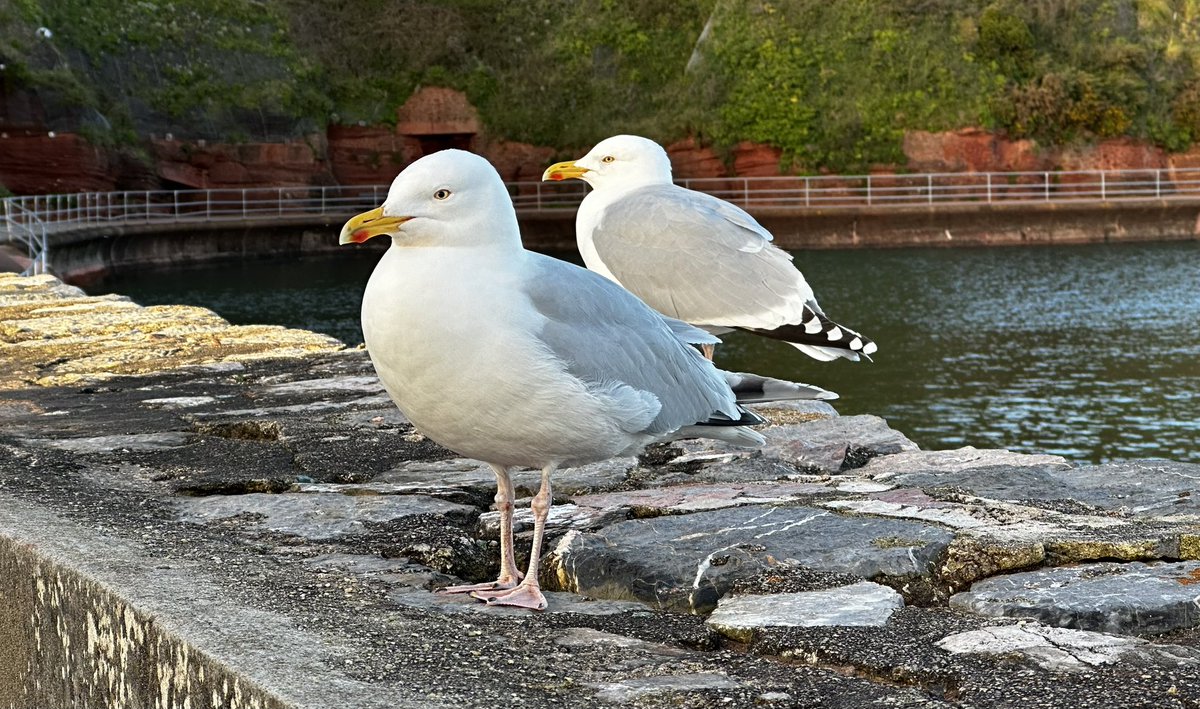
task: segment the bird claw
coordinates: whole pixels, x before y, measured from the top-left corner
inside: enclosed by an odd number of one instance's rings
[[[545,597],[538,587],[523,584],[511,589],[494,592],[478,591],[469,594],[474,598],[484,601],[489,605],[499,605],[520,607],[540,611],[545,610],[548,604]]]
[[[515,588],[518,583],[514,580],[498,580],[490,582],[452,586],[436,590],[440,594],[470,594],[474,595],[477,592],[498,591],[502,591]]]

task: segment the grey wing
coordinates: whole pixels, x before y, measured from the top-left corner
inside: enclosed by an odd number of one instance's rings
[[[693,324],[768,330],[803,319],[805,305],[819,313],[812,291],[787,253],[770,244],[770,234],[746,212],[717,198],[669,184],[638,189],[610,204],[602,213],[591,235],[598,257],[621,284],[660,312]]]
[[[741,417],[734,396],[721,373],[698,353],[676,334],[663,318],[618,285],[590,271],[538,254],[530,254],[534,264],[534,276],[525,287],[535,309],[546,319],[539,337],[552,353],[566,363],[568,372],[592,388],[631,387],[634,391],[651,393],[662,406],[642,431],[653,434],[665,433],[715,417],[736,420]]]

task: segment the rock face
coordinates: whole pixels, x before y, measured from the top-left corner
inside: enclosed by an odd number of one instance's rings
[[[116,188],[120,171],[120,163],[116,156],[91,145],[78,134],[56,134],[46,131],[20,131],[0,134],[0,184],[16,194],[33,194],[84,191],[110,191]]]
[[[537,615],[432,592],[451,583],[494,578],[497,559],[491,471],[434,445],[399,414],[381,390],[364,351],[339,349],[308,333],[238,331],[203,311],[141,308],[120,298],[89,298],[48,278],[0,279],[0,593],[0,637],[11,638],[0,661],[0,706],[114,705],[112,686],[131,704],[150,705],[165,680],[175,704],[201,706],[234,691],[260,693],[246,706],[448,707],[501,705],[518,696],[525,706],[972,706],[1196,707],[1200,702],[1200,513],[1191,497],[1200,466],[1152,460],[1081,466],[1056,457],[981,450],[922,451],[875,416],[840,417],[823,407],[766,410],[782,422],[763,428],[772,445],[754,452],[693,440],[656,448],[643,456],[560,471],[544,567],[551,609]],[[518,553],[528,550],[527,502],[520,500],[516,528]],[[537,484],[537,471],[516,472],[518,498],[528,498]],[[121,653],[106,654],[104,636],[119,632]],[[822,450],[823,467],[794,452]],[[205,666],[204,677],[175,666]]]
[[[396,126],[331,124],[324,133],[280,143],[214,143],[151,137],[151,167],[90,145],[77,134],[58,134],[27,126],[0,134],[0,183],[17,194],[139,189],[230,188],[387,184],[409,163],[428,153],[447,148],[471,150],[489,158],[507,181],[535,182],[561,150],[510,141],[487,133],[477,112],[464,93],[447,87],[423,86],[398,108]],[[944,132],[909,131],[903,138],[904,165],[881,165],[874,171],[882,176],[900,170],[922,172],[985,172],[1122,169],[1179,169],[1200,167],[1200,148],[1174,155],[1131,139],[1108,139],[1091,146],[1046,150],[1029,140],[1012,140],[976,127]],[[677,179],[737,177],[774,177],[793,173],[778,147],[742,140],[724,155],[690,137],[665,145]],[[826,182],[824,188],[838,190],[836,182]],[[729,189],[740,188],[739,182],[730,181]],[[771,180],[755,186],[769,189]]]
[[[329,168],[324,156],[323,136],[311,136],[307,140],[279,143],[212,144],[180,141],[171,139],[157,139],[150,141],[158,173],[163,179],[183,188],[205,189],[306,186],[331,183]]]

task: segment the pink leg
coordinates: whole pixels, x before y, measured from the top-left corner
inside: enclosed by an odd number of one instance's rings
[[[522,582],[510,590],[484,591],[473,592],[471,596],[485,601],[490,605],[509,605],[538,610],[544,610],[548,604],[538,584],[538,575],[541,551],[545,527],[552,501],[551,475],[557,466],[552,464],[542,470],[542,478],[540,490],[531,502],[535,522],[529,567]]]
[[[702,344],[700,345],[703,356],[708,360],[712,361],[714,356],[715,350],[715,346],[711,344]]]
[[[452,594],[515,588],[522,575],[516,568],[513,547],[513,530],[512,519],[514,504],[514,492],[509,473],[507,468],[493,465],[492,467],[497,479],[497,491],[495,497],[496,508],[500,513],[500,536],[501,560],[499,577],[493,582],[445,587],[439,592]]]

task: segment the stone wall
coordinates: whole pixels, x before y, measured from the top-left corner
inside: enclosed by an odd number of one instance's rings
[[[506,180],[537,181],[545,167],[561,154],[576,158],[591,146],[549,147],[509,141],[489,133],[463,93],[442,87],[421,87],[397,111],[396,125],[330,125],[325,132],[287,142],[224,144],[162,136],[149,138],[151,165],[143,165],[125,155],[93,147],[78,135],[53,133],[26,126],[0,135],[0,183],[19,194],[121,189],[242,188],[269,186],[387,183],[406,165],[428,152],[450,146],[473,150],[490,159]],[[913,130],[903,138],[904,164],[875,166],[873,173],[903,172],[1018,171],[1120,169],[1175,169],[1200,166],[1200,146],[1181,154],[1169,154],[1154,146],[1126,138],[1110,139],[1091,145],[1046,150],[1030,140],[1014,140],[976,127],[936,133]],[[779,147],[744,141],[721,153],[690,136],[666,146],[678,178],[759,177],[792,173],[791,166],[784,165]]]
[[[495,578],[499,513],[491,510],[496,477],[486,464],[460,458],[426,438],[394,407],[363,349],[277,347],[264,339],[256,357],[245,357],[234,329],[201,309],[143,308],[114,296],[89,298],[49,277],[0,277],[0,645],[0,709],[88,707],[294,707],[298,709],[454,709],[519,704],[526,709],[590,706],[777,708],[804,706],[1195,708],[1200,697],[1200,501],[1194,493],[1200,465],[1160,460],[1081,464],[1056,456],[981,449],[925,450],[874,415],[839,416],[825,401],[759,406],[766,446],[751,452],[715,442],[677,441],[640,458],[621,458],[557,471],[542,576],[550,607],[540,614],[433,591]],[[532,513],[521,502],[513,518],[518,555],[529,549]],[[513,470],[515,494],[525,500],[540,483],[538,471]]]
[[[161,626],[161,621],[128,603],[101,584],[74,569],[47,558],[33,546],[0,534],[0,611],[0,708],[17,709],[24,707],[105,707],[109,709],[188,707],[195,709],[278,709],[287,705]]]

